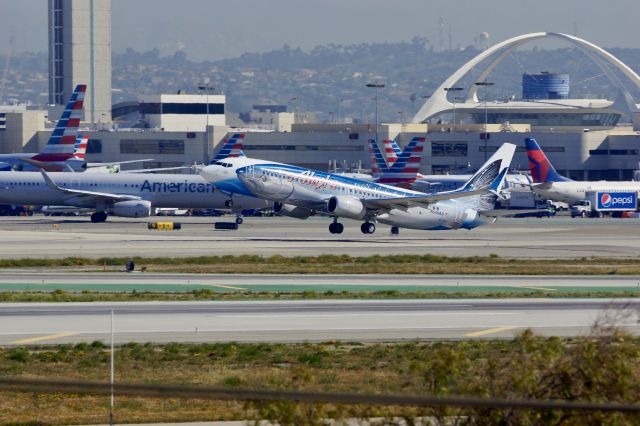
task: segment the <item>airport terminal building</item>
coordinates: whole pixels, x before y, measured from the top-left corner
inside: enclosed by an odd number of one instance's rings
[[[81,132],[90,135],[87,158],[91,163],[145,159],[144,168],[172,167],[206,163],[216,152],[224,139],[235,133],[245,133],[244,148],[248,156],[324,170],[336,167],[342,169],[369,168],[368,140],[378,135],[378,139],[396,139],[402,147],[416,136],[427,136],[421,171],[425,174],[467,173],[478,168],[502,143],[511,142],[519,147],[512,164],[515,169],[529,171],[523,139],[531,136],[538,141],[560,173],[577,180],[628,180],[637,175],[640,161],[640,114],[631,94],[620,82],[626,79],[640,91],[640,77],[626,65],[597,46],[576,37],[553,33],[534,33],[515,37],[489,48],[448,77],[417,112],[411,123],[381,123],[376,130],[376,124],[335,123],[331,124],[314,123],[305,114],[287,112],[286,107],[270,108],[260,104],[254,113],[239,114],[227,111],[225,96],[217,93],[187,93],[148,95],[134,102],[126,102],[112,106],[108,123],[91,121],[87,115]],[[528,41],[546,37],[559,38],[575,45],[606,66],[601,69],[615,84],[611,99],[570,99],[569,94],[569,75],[549,73],[523,76],[523,95],[521,100],[495,101],[479,98],[486,90],[481,83],[486,82],[491,71],[510,50]],[[44,146],[58,117],[54,111],[30,108],[0,110],[0,152],[36,152]],[[481,63],[485,65],[476,84],[458,89],[465,97],[450,97],[446,88],[455,87],[471,69],[478,69]],[[76,2],[51,1],[51,6],[75,7]],[[259,121],[245,122],[238,117],[259,117]]]

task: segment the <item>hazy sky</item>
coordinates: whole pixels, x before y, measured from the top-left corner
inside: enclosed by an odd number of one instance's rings
[[[191,60],[217,59],[237,56],[245,52],[261,52],[280,48],[286,43],[293,47],[308,49],[320,44],[348,44],[369,42],[410,40],[414,36],[427,37],[437,48],[440,38],[440,17],[444,19],[443,46],[448,47],[450,33],[453,47],[470,45],[477,33],[488,32],[492,43],[526,32],[547,31],[574,33],[604,47],[640,47],[640,0],[612,0],[595,2],[586,0],[357,0],[112,0],[113,51],[122,51],[128,47],[138,50],[160,49],[164,55],[183,48]],[[0,53],[8,49],[10,36],[15,36],[15,51],[47,51],[47,0],[0,0]]]

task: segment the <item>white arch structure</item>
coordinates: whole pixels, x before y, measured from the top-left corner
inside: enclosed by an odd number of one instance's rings
[[[630,115],[636,125],[640,126],[640,114],[637,106],[629,92],[607,64],[612,65],[623,73],[636,87],[640,90],[640,76],[625,64],[613,55],[596,45],[583,39],[566,34],[549,32],[537,32],[514,37],[492,46],[466,63],[443,82],[426,102],[412,119],[412,123],[419,123],[439,113],[452,109],[453,105],[447,98],[447,93],[444,89],[453,86],[479,64],[496,53],[500,52],[483,70],[477,81],[484,81],[498,64],[502,62],[511,51],[526,43],[543,38],[556,38],[564,40],[582,50],[603,72],[618,91],[618,95],[613,105]],[[466,102],[478,103],[477,92],[477,87],[472,83],[467,89]]]

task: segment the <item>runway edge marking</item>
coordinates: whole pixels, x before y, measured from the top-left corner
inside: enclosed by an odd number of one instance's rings
[[[464,337],[476,337],[483,336],[491,334],[498,333],[505,331],[511,330],[517,328],[516,326],[502,326],[504,327],[499,327],[487,329],[469,333],[464,334]]]
[[[20,339],[9,342],[12,344],[25,344],[38,342],[42,341],[51,340],[64,337],[75,336],[81,333],[75,332],[62,332],[54,334],[35,337],[29,338]]]

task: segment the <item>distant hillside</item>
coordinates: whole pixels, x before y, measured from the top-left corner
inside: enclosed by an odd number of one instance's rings
[[[388,86],[380,92],[380,120],[409,119],[424,101],[423,96],[430,95],[445,78],[480,51],[471,48],[437,53],[425,47],[425,41],[417,37],[408,42],[364,44],[347,46],[333,45],[319,46],[310,51],[287,47],[265,53],[245,53],[236,58],[210,62],[191,62],[181,51],[166,57],[159,57],[159,51],[137,52],[130,50],[112,55],[114,102],[136,98],[141,94],[183,91],[193,92],[204,77],[210,77],[213,86],[227,94],[230,111],[248,111],[253,104],[277,103],[288,104],[292,109],[317,111],[324,120],[339,114],[358,119],[373,119],[373,91],[364,87],[367,82],[380,81]],[[497,83],[488,92],[489,99],[503,99],[521,96],[521,77],[523,73],[546,71],[570,73],[572,80],[572,97],[611,97],[612,89],[601,71],[589,62],[585,55],[572,47],[554,50],[525,50],[514,52],[494,72],[489,79]],[[47,81],[47,54],[18,54],[12,60],[4,97],[46,103]],[[640,49],[614,49],[609,50],[635,70],[640,71]],[[4,69],[6,59],[0,56],[0,70]],[[472,83],[477,73],[461,83]]]

